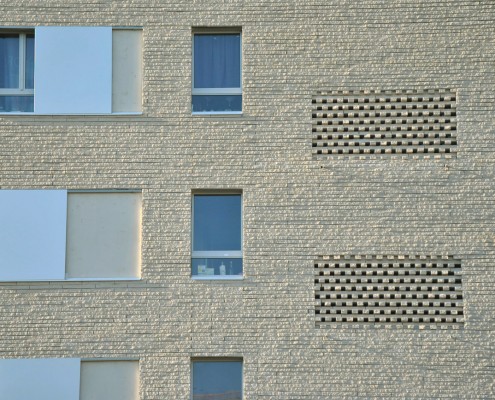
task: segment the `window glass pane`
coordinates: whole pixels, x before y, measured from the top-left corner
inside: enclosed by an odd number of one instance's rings
[[[193,364],[193,400],[242,400],[242,361],[195,361]]]
[[[0,88],[19,88],[19,34],[0,34]]]
[[[236,88],[240,87],[240,34],[196,34],[194,37],[194,88]]]
[[[192,258],[192,276],[209,277],[236,276],[242,276],[242,258]]]
[[[34,35],[29,33],[26,37],[26,53],[25,58],[26,56],[25,75],[25,87],[28,89],[34,89]]]
[[[34,112],[34,96],[0,96],[0,112]]]
[[[192,95],[192,108],[193,112],[238,112],[242,111],[242,95]]]
[[[193,251],[216,251],[241,250],[241,195],[194,195],[193,247]]]

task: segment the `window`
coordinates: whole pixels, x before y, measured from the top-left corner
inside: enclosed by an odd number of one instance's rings
[[[192,274],[194,278],[213,279],[233,279],[242,277],[242,194],[194,194],[193,199],[193,223],[192,246]]]
[[[34,107],[34,32],[0,32],[0,112],[32,112]]]
[[[198,32],[193,34],[193,74],[192,107],[193,113],[238,113],[242,112],[241,45],[241,32],[208,33]]]
[[[96,361],[86,361],[75,358],[47,358],[45,359],[0,359],[0,390],[2,398],[14,400],[137,400],[139,396],[139,361],[116,361],[112,360]]]
[[[37,27],[31,32],[20,32],[0,31],[0,112],[33,112],[37,114],[106,114],[120,112],[141,112],[141,96],[142,66],[141,51],[142,31],[138,29],[113,29],[109,27],[51,27]]]
[[[0,281],[24,281],[78,279],[139,279],[140,267],[141,196],[140,192],[68,192],[64,190],[0,190]]]
[[[241,400],[243,395],[242,392],[242,360],[235,360],[212,359],[208,360],[196,360],[192,362],[192,400],[199,400],[214,399],[223,400]]]

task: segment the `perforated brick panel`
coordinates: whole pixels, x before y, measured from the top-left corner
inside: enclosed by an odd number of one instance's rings
[[[343,256],[319,257],[314,263],[315,280],[316,326],[347,323],[375,323],[380,324],[395,323],[422,324],[451,326],[464,323],[461,269],[461,261],[448,256],[396,256]]]
[[[456,129],[456,94],[454,90],[435,89],[422,91],[412,90],[380,91],[320,91],[312,98],[312,133],[313,159],[323,159],[331,157],[389,155],[414,155],[418,157],[439,158],[450,158],[455,155],[457,146]]]

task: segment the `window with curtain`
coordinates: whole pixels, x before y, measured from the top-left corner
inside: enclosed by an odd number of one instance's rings
[[[213,279],[229,279],[242,278],[242,194],[198,194],[193,196],[192,274],[194,278]]]
[[[50,115],[67,114],[83,114],[140,113],[142,104],[142,29],[124,29],[101,26],[38,26],[32,29],[0,28],[0,114],[9,113],[29,113]]]
[[[193,113],[240,113],[242,108],[241,59],[241,33],[194,33],[193,38],[193,75],[192,108]]]
[[[218,359],[196,360],[192,361],[192,400],[241,400],[243,395],[242,392],[242,372],[243,364],[242,360],[225,360],[220,358]]]
[[[0,34],[0,112],[32,112],[34,108],[34,33],[30,32],[14,33],[5,32]]]

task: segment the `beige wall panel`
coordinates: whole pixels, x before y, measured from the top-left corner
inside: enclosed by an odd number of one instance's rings
[[[142,108],[142,30],[118,30],[113,30],[112,53],[112,112],[139,112]]]
[[[141,193],[68,193],[67,250],[66,272],[68,278],[124,278],[139,277],[140,269],[141,202]]]
[[[80,400],[137,400],[139,397],[139,365],[138,361],[87,361],[81,362]]]

